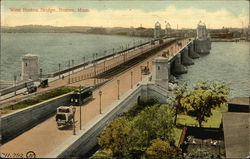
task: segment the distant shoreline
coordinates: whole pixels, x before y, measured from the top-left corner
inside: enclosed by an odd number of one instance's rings
[[[242,41],[246,42],[250,42],[249,41],[245,39],[241,39],[237,38],[238,39],[211,39],[211,42],[244,42]]]
[[[143,32],[139,34],[136,34],[134,33],[138,31],[134,28],[125,28],[119,27],[109,28],[97,27],[77,26],[62,27],[50,26],[30,25],[24,25],[26,26],[6,27],[1,27],[1,33],[75,33],[90,34],[109,35],[123,35],[127,36],[144,37],[153,37],[153,29],[148,29],[144,28]]]

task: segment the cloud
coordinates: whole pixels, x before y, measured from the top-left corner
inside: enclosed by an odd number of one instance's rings
[[[42,12],[35,13],[11,12],[8,8],[2,15],[2,24],[5,25],[12,26],[32,24],[41,25],[68,26],[91,26],[114,27],[129,27],[131,26],[138,27],[142,24],[143,27],[152,28],[157,20],[161,23],[164,29],[165,21],[169,22],[171,24],[172,28],[176,28],[178,23],[179,28],[196,28],[197,24],[200,20],[204,21],[210,28],[220,28],[224,26],[231,27],[241,27],[243,20],[245,25],[249,24],[249,19],[248,12],[244,9],[239,15],[235,15],[227,10],[223,9],[218,10],[214,11],[208,11],[204,9],[194,8],[188,8],[178,9],[174,6],[167,6],[164,10],[154,11],[147,12],[139,9],[109,9],[103,10],[89,9],[88,12],[73,12],[41,13]],[[54,8],[58,9],[57,6],[49,7],[47,8]],[[77,11],[79,8],[73,8]]]

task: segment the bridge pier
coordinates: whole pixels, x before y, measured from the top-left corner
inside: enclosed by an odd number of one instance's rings
[[[211,43],[209,39],[197,39],[193,42],[195,42],[195,52],[199,53],[200,54],[209,54],[211,46]]]
[[[199,58],[201,56],[195,52],[194,49],[194,43],[192,43],[194,42],[190,43],[189,47],[188,51],[189,49],[189,56],[194,59],[197,58]]]
[[[187,68],[183,65],[181,63],[181,54],[179,53],[175,56],[177,56],[175,60],[174,61],[174,66],[173,64],[174,68],[171,70],[173,70],[173,74],[178,74],[176,75],[180,74],[187,73]]]
[[[193,65],[194,63],[190,57],[188,55],[188,47],[186,47],[182,50],[181,55],[181,63],[185,65]]]

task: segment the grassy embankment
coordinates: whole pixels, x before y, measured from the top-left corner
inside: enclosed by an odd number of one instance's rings
[[[45,93],[34,97],[32,97],[8,106],[3,108],[1,111],[1,114],[7,114],[16,110],[22,109],[45,101],[59,96],[73,91],[77,88],[66,87],[62,87]]]

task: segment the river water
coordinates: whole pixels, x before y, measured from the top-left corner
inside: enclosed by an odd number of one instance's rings
[[[105,54],[113,53],[113,47],[116,51],[121,50],[121,47],[126,48],[128,44],[130,47],[135,44],[135,45],[146,41],[150,38],[131,37],[127,36],[107,35],[83,34],[77,33],[1,33],[1,80],[13,80],[14,73],[15,74],[19,75],[21,71],[21,57],[28,53],[35,54],[39,55],[39,60],[40,68],[42,68],[44,74],[53,72],[59,70],[59,62],[61,65],[61,69],[67,67],[70,59],[72,65],[72,60],[74,60],[74,65],[84,62],[84,56],[86,61],[93,59],[93,54],[98,54],[98,56],[104,56],[104,51],[108,51]]]
[[[194,60],[195,65],[188,66],[188,74],[183,74],[179,77],[180,83],[186,82],[192,86],[196,83],[201,80],[214,80],[218,82],[224,82],[228,84],[230,88],[230,97],[249,97],[250,93],[250,67],[249,62],[250,64],[249,42],[212,42],[212,46],[210,54],[206,55]]]
[[[13,74],[20,74],[21,70],[21,56],[30,53],[39,55],[39,60],[40,66],[43,70],[43,73],[49,73],[58,70],[58,64],[60,63],[62,68],[68,67],[68,60],[74,60],[74,64],[83,62],[84,55],[87,61],[93,58],[93,53],[98,53],[98,56],[104,55],[104,51],[107,50],[107,54],[113,52],[113,47],[115,50],[120,50],[122,45],[125,48],[128,44],[130,46],[149,40],[148,38],[144,38],[123,36],[99,35],[90,34],[68,33],[3,33],[1,37],[1,80],[13,80]],[[230,95],[232,97],[239,96],[244,97],[249,96],[250,92],[250,70],[249,61],[250,63],[249,42],[213,42],[210,54],[194,60],[195,64],[188,67],[188,73],[178,77],[180,82],[186,82],[191,86],[200,80],[214,80],[229,84],[231,90]]]

